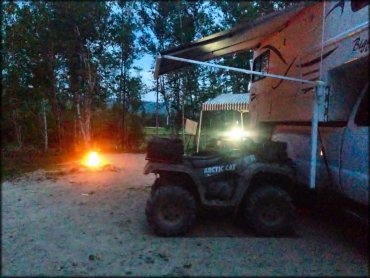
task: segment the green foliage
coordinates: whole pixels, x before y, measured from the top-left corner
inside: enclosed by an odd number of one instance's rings
[[[139,112],[144,92],[158,90],[155,80],[149,88],[143,83],[140,70],[134,68],[134,61],[146,53],[156,56],[159,52],[229,28],[241,22],[249,22],[262,15],[290,5],[284,1],[110,1],[69,1],[65,2],[51,1],[3,1],[1,5],[2,19],[2,124],[1,128],[3,144],[23,147],[32,145],[42,149],[47,138],[50,148],[71,149],[80,144],[107,144],[125,150],[138,151],[144,143],[144,125],[156,126],[155,116]],[[159,116],[159,125],[164,126],[169,115],[171,129],[169,133],[180,134],[183,110],[186,118],[197,120],[201,103],[222,93],[233,92],[238,93],[247,91],[249,78],[241,74],[200,67],[191,67],[162,76],[159,80],[158,93],[165,105],[167,116]],[[220,59],[218,63],[245,68],[249,67],[250,53],[241,53]]]

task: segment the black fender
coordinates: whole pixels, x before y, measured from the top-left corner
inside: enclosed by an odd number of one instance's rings
[[[237,186],[237,191],[235,195],[236,199],[235,201],[236,205],[240,205],[245,195],[251,187],[251,182],[253,178],[258,174],[264,173],[265,175],[272,174],[276,174],[288,178],[293,184],[296,179],[296,172],[294,168],[290,165],[277,163],[265,162],[254,162],[247,167],[241,174],[240,183],[238,187]]]
[[[188,167],[184,164],[170,164],[155,162],[149,162],[145,165],[144,170],[144,175],[147,175],[151,173],[157,174],[164,173],[179,174],[184,174],[188,176],[192,181],[194,183],[194,187],[193,190],[196,190],[198,196],[196,197],[200,197],[203,201],[204,199],[204,189],[199,179],[194,173],[193,169],[192,169]]]
[[[147,175],[151,173],[155,173],[156,174],[162,172],[174,172],[185,173],[192,177],[194,176],[191,170],[186,165],[182,164],[170,164],[155,162],[148,162],[145,166],[143,171],[144,175]]]

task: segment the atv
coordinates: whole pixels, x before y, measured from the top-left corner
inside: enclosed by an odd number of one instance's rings
[[[277,142],[266,142],[258,146],[249,139],[237,153],[226,153],[204,151],[189,156],[183,155],[184,151],[183,144],[180,139],[174,139],[154,137],[149,141],[146,158],[147,162],[143,174],[155,173],[156,178],[147,201],[145,213],[149,224],[157,235],[164,236],[178,236],[186,234],[194,224],[198,214],[202,208],[218,208],[231,209],[236,213],[241,212],[246,222],[258,235],[269,236],[281,235],[291,232],[294,226],[295,210],[292,200],[293,188],[292,184],[295,178],[294,168],[287,156],[285,143]]]

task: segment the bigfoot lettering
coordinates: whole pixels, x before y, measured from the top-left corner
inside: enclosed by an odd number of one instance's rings
[[[352,51],[359,51],[361,53],[367,52],[369,48],[369,40],[367,39],[362,39],[359,37],[354,40],[353,41],[353,47]]]

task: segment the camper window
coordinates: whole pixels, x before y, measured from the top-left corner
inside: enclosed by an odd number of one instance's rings
[[[368,107],[369,93],[367,92],[363,98],[357,112],[355,119],[355,123],[359,126],[369,126],[369,114]]]
[[[269,64],[270,50],[267,50],[257,57],[255,59],[253,63],[253,70],[256,71],[268,73]],[[253,82],[254,82],[259,80],[265,78],[264,76],[254,75],[253,74],[252,81]]]
[[[353,12],[355,12],[365,7],[365,6],[369,4],[369,1],[367,0],[351,0],[351,8]]]
[[[345,63],[328,71],[328,83],[330,87],[328,103],[328,121],[347,121],[360,94],[368,81],[368,59],[366,57]]]

